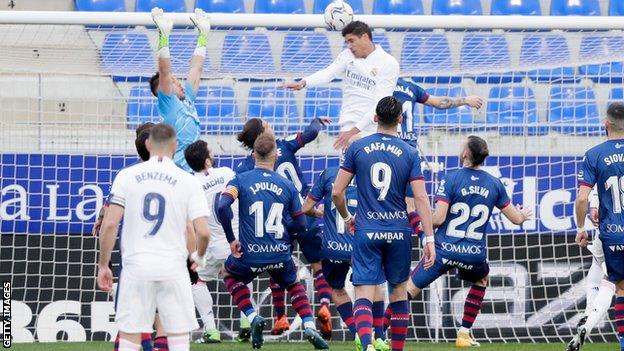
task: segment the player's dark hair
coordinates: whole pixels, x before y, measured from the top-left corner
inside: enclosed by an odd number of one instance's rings
[[[165,144],[176,138],[176,133],[173,127],[165,123],[156,123],[150,130],[149,139],[152,144],[161,145]]]
[[[257,160],[266,160],[268,156],[274,152],[276,148],[276,141],[275,136],[271,133],[263,133],[257,137],[255,141],[253,146],[253,150]]]
[[[237,140],[242,143],[244,147],[250,150],[254,150],[254,144],[258,137],[260,135],[264,132],[264,128],[262,119],[258,118],[250,119],[244,124],[243,129],[237,136]]]
[[[344,37],[349,34],[352,34],[359,37],[366,33],[371,41],[373,40],[371,28],[365,23],[361,21],[353,21],[342,29],[342,36]]]
[[[607,116],[611,123],[611,127],[613,131],[620,132],[624,132],[624,104],[619,102],[614,102],[609,105],[607,111]]]
[[[472,135],[468,137],[467,143],[467,147],[470,152],[470,156],[473,167],[480,166],[489,155],[489,149],[486,141],[478,136]]]
[[[142,124],[136,129],[136,133],[135,146],[138,154],[141,160],[145,161],[149,160],[150,156],[149,150],[147,148],[145,144],[146,141],[149,137],[151,128],[155,125],[153,122],[147,122]]]
[[[211,156],[210,151],[206,142],[202,140],[197,140],[191,144],[185,149],[184,154],[186,160],[189,165],[193,171],[198,172],[202,171],[205,166],[205,162],[208,158],[212,164],[214,164],[213,160]]]
[[[398,125],[399,118],[402,112],[402,107],[400,102],[395,98],[391,96],[388,96],[381,99],[378,103],[376,107],[376,114],[378,117],[378,122],[381,126],[386,127],[392,127]]]
[[[152,91],[153,96],[157,97],[158,96],[159,78],[159,72],[156,72],[149,80],[150,87],[151,93]]]

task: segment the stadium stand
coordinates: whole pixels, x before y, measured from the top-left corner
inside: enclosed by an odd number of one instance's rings
[[[184,0],[136,0],[135,7],[135,12],[150,12],[152,8],[156,7],[160,7],[166,12],[187,12],[186,5]]]
[[[256,0],[254,6],[254,13],[273,13],[296,14],[302,14],[306,13],[305,5],[303,0]]]
[[[374,0],[373,7],[373,14],[379,14],[390,15],[394,14],[407,15],[424,15],[424,10],[423,5],[421,0]]]
[[[329,42],[327,37],[324,33],[301,32],[287,33],[284,38],[283,45],[283,50],[281,56],[281,67],[284,72],[293,73],[311,73],[324,68],[332,62],[332,55]]]
[[[200,86],[197,95],[195,105],[201,125],[202,132],[206,133],[217,134],[221,133],[230,134],[234,133],[242,128],[242,123],[233,88],[228,86]]]
[[[542,15],[541,6],[539,0],[492,0],[491,7],[491,15],[525,15],[538,16]]]
[[[245,13],[245,7],[244,0],[196,0],[195,5],[196,8],[200,8],[209,13]]]
[[[570,59],[570,54],[567,41],[563,35],[555,34],[528,34],[523,39],[520,54],[520,66],[534,66],[538,65],[555,66],[555,68],[549,69],[542,69],[532,70],[528,72],[528,77],[534,81],[539,82],[559,82],[570,83],[576,80],[574,67],[564,66]]]
[[[182,75],[188,73],[190,61],[197,44],[197,36],[193,33],[186,34],[170,34],[170,49],[173,73]],[[209,56],[207,56],[204,62],[203,70],[206,72],[212,70]]]
[[[143,33],[131,32],[123,32],[121,33],[113,32],[106,34],[102,48],[101,54],[102,58],[103,72],[112,76],[114,80],[136,80],[140,77],[136,76],[137,72],[155,72],[155,61],[153,54],[147,35]]]
[[[599,0],[584,0],[580,1],[560,0],[552,0],[550,10],[550,16],[600,16],[601,14],[600,5]]]
[[[490,71],[505,70],[511,68],[511,60],[507,42],[503,35],[493,34],[466,34],[463,39],[460,63],[461,69],[470,72],[476,72],[475,81],[478,83],[485,83],[494,84],[514,82],[520,81],[522,77],[519,75],[500,73],[502,74],[492,73],[483,76],[480,72]],[[487,65],[483,64],[487,61]]]
[[[322,14],[329,3],[335,0],[314,0],[313,11],[314,14]],[[365,14],[363,2],[362,0],[349,0],[348,3],[354,11],[354,14]]]
[[[433,0],[432,7],[432,15],[482,15],[483,13],[481,4],[481,0]]]
[[[306,90],[304,107],[303,122],[304,125],[309,124],[312,119],[316,118],[327,117],[331,118],[332,122],[328,129],[329,132],[337,132],[339,129],[338,122],[342,100],[342,88],[326,87],[312,87]]]
[[[559,133],[579,135],[596,134],[600,132],[599,122],[600,123],[599,111],[594,90],[590,88],[579,86],[553,86],[550,91],[550,100],[548,106],[548,121],[551,125],[551,130]]]
[[[158,112],[156,101],[153,96],[148,85],[146,83],[145,85],[135,86],[131,88],[127,107],[127,129],[136,129],[141,124],[147,122],[159,122],[161,119]]]
[[[501,135],[535,135],[547,133],[547,128],[535,126],[538,124],[537,104],[533,89],[519,86],[510,86],[495,86],[490,89],[487,100],[486,123],[496,125]]]
[[[624,51],[624,38],[621,36],[586,36],[581,39],[579,58],[582,61],[592,60],[592,58],[601,57],[612,57],[617,56]],[[598,64],[580,65],[579,70],[580,74],[586,76],[596,83],[609,83],[614,84],[622,82],[622,78],[624,74],[624,64],[620,61]]]
[[[259,33],[248,33],[240,34],[232,33],[225,36],[223,47],[221,54],[221,72],[237,73],[246,72],[252,74],[270,74],[275,72],[275,66],[271,46],[268,38],[265,34]]]
[[[608,15],[611,16],[624,16],[624,2],[620,0],[611,0],[609,6]]]
[[[459,78],[445,77],[436,77],[441,72],[448,72],[453,70],[453,65],[451,53],[448,40],[446,36],[442,34],[422,33],[407,33],[404,38],[400,59],[401,70],[408,72],[424,73],[422,78],[414,78],[416,82],[437,83],[459,82]]]
[[[126,12],[125,0],[109,0],[105,1],[91,0],[75,0],[75,9],[78,11],[109,11]]]
[[[250,118],[260,117],[268,121],[276,132],[293,131],[299,130],[301,126],[295,98],[293,92],[280,88],[276,88],[272,86],[254,86],[249,91],[249,95],[247,115]]]

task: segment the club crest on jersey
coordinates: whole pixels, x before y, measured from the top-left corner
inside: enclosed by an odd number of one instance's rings
[[[479,177],[473,176],[471,176],[471,180],[474,181],[479,180]]]

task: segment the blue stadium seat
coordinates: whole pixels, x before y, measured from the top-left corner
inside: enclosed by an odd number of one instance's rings
[[[191,59],[197,43],[197,34],[170,34],[170,50],[172,66],[172,69],[175,74],[182,74],[186,75],[189,71]],[[205,73],[211,70],[210,58],[207,55],[203,67]]]
[[[551,16],[601,16],[600,5],[599,0],[552,0],[551,4],[550,13]]]
[[[101,52],[101,56],[102,68],[105,73],[112,75],[114,80],[120,80],[124,81],[131,80],[137,80],[145,76],[150,76],[156,71],[155,62],[147,35],[143,33],[125,32],[112,32],[106,34]]]
[[[125,1],[123,0],[108,0],[104,1],[98,0],[75,0],[75,6],[76,10],[81,11],[95,11],[104,12],[109,11],[122,12],[126,12]]]
[[[609,16],[624,16],[624,3],[620,0],[612,0],[610,1],[609,10]]]
[[[609,60],[609,58],[621,57],[622,52],[624,52],[624,37],[620,36],[583,36],[581,42],[579,60],[583,62],[601,60]],[[606,83],[617,84],[623,82],[624,70],[624,63],[621,61],[613,61],[600,64],[583,65],[579,67],[579,72],[583,75],[585,75],[597,83]]]
[[[515,86],[496,86],[490,89],[487,105],[486,120],[488,124],[496,124],[499,132],[503,135],[539,135],[547,133],[547,127],[538,127],[537,104],[533,90],[530,88]]]
[[[127,129],[136,129],[141,124],[147,122],[154,122],[156,123],[161,121],[161,117],[159,115],[157,107],[157,100],[152,94],[148,85],[133,86],[131,89],[127,107]]]
[[[381,14],[390,15],[394,14],[405,15],[423,15],[424,13],[423,5],[421,0],[375,0],[373,6],[373,14]]]
[[[151,8],[157,7],[161,8],[165,12],[186,12],[185,0],[136,0],[135,9],[136,12],[151,12]]]
[[[336,0],[314,0],[313,13],[316,14],[322,14],[329,3],[330,3]],[[364,8],[362,0],[347,0],[346,2],[352,7],[354,14],[364,14]]]
[[[234,90],[230,87],[224,86],[200,86],[195,103],[202,131],[213,134],[234,134],[242,129],[242,123],[236,102]]]
[[[262,75],[275,74],[275,66],[268,37],[264,34],[258,33],[245,33],[243,34],[227,34],[224,40],[221,59],[221,66],[220,71],[226,73],[234,73],[247,74],[251,76],[258,74]]]
[[[303,123],[308,125],[312,119],[319,117],[328,117],[332,119],[332,123],[327,127],[328,132],[338,132],[339,128],[338,122],[341,108],[342,96],[342,92],[341,88],[321,87],[312,87],[307,89],[305,97]]]
[[[295,97],[292,91],[281,88],[263,86],[259,87],[252,87],[249,92],[248,108],[247,113],[249,118],[259,117],[267,120],[276,132],[293,131],[301,130],[301,123],[297,109]]]
[[[255,0],[254,11],[256,13],[273,13],[296,14],[306,14],[304,0]]]
[[[458,77],[442,77],[445,73],[453,70],[453,66],[449,44],[445,34],[419,33],[407,33],[404,38],[400,59],[401,69],[406,72],[415,72],[420,76],[414,78],[414,82],[435,83],[442,84],[451,82],[456,83],[462,80]],[[421,77],[420,72],[423,72]]]
[[[379,44],[386,52],[391,54],[393,52],[392,51],[389,40],[385,34],[380,32],[373,32],[373,40],[375,44]]]
[[[328,66],[332,61],[332,55],[328,39],[324,33],[306,32],[294,33],[287,33],[284,38],[281,59],[281,65],[282,71],[292,73],[313,73]]]
[[[435,125],[443,126],[447,131],[473,131],[482,127],[481,123],[475,121],[470,107],[464,106],[458,108],[445,110],[436,109],[429,106],[424,106],[424,118],[425,128],[428,125],[435,127]],[[427,93],[434,96],[465,97],[466,94],[463,88],[459,86],[447,87],[437,87],[426,89]]]
[[[520,65],[523,67],[535,67],[539,65],[546,65],[550,66],[557,65],[563,66],[552,69],[539,69],[528,71],[528,77],[537,82],[550,82],[569,83],[575,81],[575,68],[562,65],[569,63],[570,55],[566,38],[562,35],[554,34],[528,34],[523,39],[520,55]]]
[[[624,101],[624,88],[618,87],[620,88],[613,88],[610,92],[609,102],[613,102],[617,101],[619,102]]]
[[[578,86],[556,86],[551,88],[549,106],[548,121],[552,130],[566,134],[584,135],[601,133],[600,118],[598,108],[594,91],[590,88]]]
[[[521,81],[523,75],[507,73],[482,73],[491,70],[497,70],[506,69],[511,67],[511,61],[507,41],[503,35],[493,34],[466,34],[463,40],[461,52],[460,65],[463,71],[476,73],[475,80],[478,83],[497,84]]]
[[[491,9],[491,15],[526,15],[539,16],[542,14],[541,11],[540,0],[492,0]]]
[[[483,13],[481,5],[481,0],[433,0],[432,9],[432,15],[482,15]]]
[[[206,13],[245,13],[245,7],[244,0],[196,0],[195,4],[195,8],[199,8],[203,9]]]

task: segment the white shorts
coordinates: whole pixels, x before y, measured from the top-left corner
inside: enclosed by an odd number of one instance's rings
[[[149,333],[153,331],[154,318],[157,310],[166,333],[187,333],[199,327],[196,318],[191,286],[189,276],[185,275],[177,280],[154,281],[138,280],[125,277],[122,271],[118,288],[118,294],[116,314],[115,320],[120,331],[127,333]]]
[[[219,279],[221,270],[222,271],[226,258],[221,259],[217,258],[209,251],[207,250],[205,260],[205,266],[197,272],[199,278],[204,281],[209,281]]]

